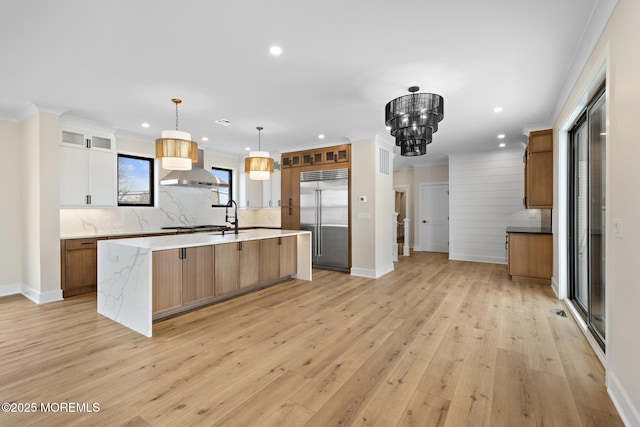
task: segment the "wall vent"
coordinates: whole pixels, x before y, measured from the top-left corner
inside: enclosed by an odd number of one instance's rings
[[[379,157],[378,155],[379,162],[379,166],[378,173],[384,175],[388,176],[390,173],[390,154],[388,150],[379,146]]]

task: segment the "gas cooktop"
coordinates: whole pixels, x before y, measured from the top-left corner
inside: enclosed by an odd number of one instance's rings
[[[162,229],[172,230],[176,230],[178,232],[200,232],[225,231],[229,229],[226,225],[192,225],[190,226],[170,226],[162,227]]]

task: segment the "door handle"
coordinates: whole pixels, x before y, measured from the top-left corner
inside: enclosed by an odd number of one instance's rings
[[[428,221],[424,220],[422,220],[422,223],[428,223]]]

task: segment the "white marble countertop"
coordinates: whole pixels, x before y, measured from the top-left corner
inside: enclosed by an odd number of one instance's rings
[[[206,233],[195,233],[160,236],[132,238],[102,241],[97,242],[99,246],[107,243],[148,249],[152,251],[201,246],[212,245],[277,237],[294,236],[302,234],[310,234],[310,231],[292,230],[268,229],[250,229],[246,230],[241,230],[237,235],[230,231],[226,231],[223,236],[220,232]]]
[[[60,238],[61,240],[67,239],[90,238],[98,238],[111,236],[115,236],[145,234],[160,234],[162,233],[173,234],[177,233],[175,229],[150,229],[148,230],[120,230],[98,231],[82,231],[70,233],[61,233]]]

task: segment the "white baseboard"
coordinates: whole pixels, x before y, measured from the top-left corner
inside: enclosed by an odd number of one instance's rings
[[[21,293],[26,297],[38,304],[40,304],[63,300],[62,293],[61,289],[51,291],[43,292],[42,293],[25,286],[21,287]]]
[[[559,286],[557,282],[553,276],[551,279],[551,287],[556,296],[556,298],[560,299],[564,299],[560,297]]]
[[[611,372],[607,372],[608,382],[607,386],[608,392],[625,426],[640,427],[640,415],[637,408],[634,407],[634,402],[629,397],[625,390],[620,383],[615,374]]]
[[[4,285],[0,286],[0,297],[5,296],[17,294],[19,294],[21,290],[21,285],[19,284],[12,284],[8,285]]]
[[[350,274],[354,276],[376,279],[394,270],[393,262],[388,265],[381,268],[375,269],[371,269],[352,267]]]
[[[507,265],[506,260],[502,257],[479,256],[473,255],[457,255],[449,253],[449,258],[450,260],[475,262],[496,264],[500,264]]]

